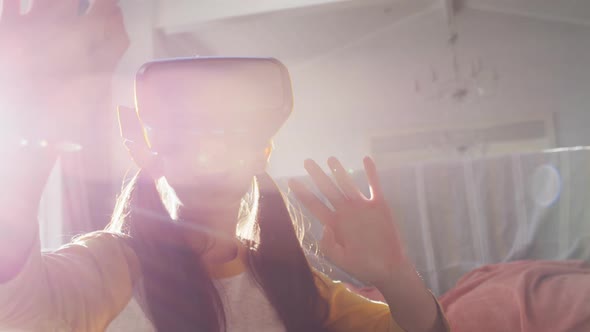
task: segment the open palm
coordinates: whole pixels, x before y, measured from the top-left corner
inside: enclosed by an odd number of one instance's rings
[[[30,210],[34,215],[46,180],[56,158],[55,146],[63,140],[75,139],[84,121],[90,117],[89,113],[97,110],[94,104],[98,100],[108,98],[114,69],[129,45],[121,11],[116,0],[94,0],[86,12],[80,11],[80,0],[31,0],[30,9],[26,12],[21,11],[21,0],[5,0],[0,2],[0,155],[3,161],[0,165],[0,177],[4,181],[0,191],[0,208],[3,212],[2,219],[22,219],[23,211]],[[41,152],[33,146],[47,146]]]
[[[291,180],[289,185],[299,202],[324,225],[324,235],[320,243],[322,251],[336,264],[360,280],[372,284],[377,284],[389,279],[391,274],[398,268],[406,267],[409,263],[390,209],[385,200],[378,177],[376,166],[372,159],[367,157],[364,161],[365,169],[371,193],[370,197],[366,197],[356,185],[351,177],[336,158],[328,159],[328,165],[334,177],[335,182],[324,172],[316,162],[308,159],[305,163],[305,167],[313,182],[329,202],[332,208],[326,205],[301,182],[297,180]]]
[[[0,26],[0,87],[4,122],[19,122],[21,132],[27,130],[36,132],[43,128],[47,135],[60,135],[70,127],[78,125],[86,111],[82,107],[85,103],[89,105],[106,96],[109,90],[113,72],[117,64],[129,45],[129,40],[124,27],[122,14],[116,0],[94,0],[86,12],[80,13],[80,0],[33,0],[29,10],[25,14],[21,9],[20,0],[4,0],[1,7]],[[65,125],[56,127],[56,123]]]

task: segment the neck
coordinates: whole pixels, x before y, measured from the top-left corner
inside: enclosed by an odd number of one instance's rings
[[[240,204],[229,208],[207,211],[184,208],[180,211],[180,219],[185,222],[197,224],[201,227],[205,228],[205,232],[207,236],[207,244],[206,251],[202,253],[203,243],[202,232],[187,232],[185,238],[191,247],[199,251],[205,263],[214,264],[221,264],[229,261],[235,258],[237,253],[236,228],[237,226]]]

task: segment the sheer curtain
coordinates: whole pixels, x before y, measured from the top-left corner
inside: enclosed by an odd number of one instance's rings
[[[454,285],[462,275],[482,265],[519,260],[550,260],[579,259],[590,261],[590,149],[578,148],[535,153],[517,154],[487,158],[454,160],[410,165],[380,170],[381,180],[389,203],[392,207],[410,255],[428,286],[438,295],[444,293]],[[317,238],[321,237],[321,225],[306,213],[306,218],[312,221],[311,234]],[[356,172],[353,177],[364,188],[366,184],[364,172]],[[285,179],[280,179],[280,183],[285,188]]]

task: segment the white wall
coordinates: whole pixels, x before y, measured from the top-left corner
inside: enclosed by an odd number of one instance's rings
[[[582,109],[570,112],[561,112],[556,114],[555,121],[557,129],[557,139],[558,145],[563,147],[580,146],[590,146],[590,103],[586,102],[586,106]]]
[[[582,132],[590,122],[587,98],[590,86],[590,28],[586,27],[467,9],[460,14],[460,56],[481,56],[485,62],[495,65],[501,77],[496,95],[478,102],[456,107],[446,103],[427,102],[413,92],[415,77],[423,77],[430,64],[448,65],[450,60],[445,42],[446,34],[444,16],[441,10],[431,10],[398,22],[403,13],[385,11],[381,8],[366,8],[353,11],[342,9],[335,11],[299,11],[249,17],[203,25],[195,32],[196,42],[189,55],[254,55],[277,56],[291,68],[296,103],[295,112],[276,139],[277,147],[270,170],[276,175],[302,174],[302,161],[308,157],[322,160],[333,154],[339,157],[351,168],[360,168],[362,156],[368,152],[368,138],[372,132],[382,132],[419,125],[430,125],[442,122],[475,121],[535,113],[560,112],[556,117],[558,143],[575,144],[578,137],[585,144],[590,142]],[[137,52],[137,58],[145,57],[145,53]]]
[[[585,128],[590,127],[588,94],[590,90],[590,28],[560,24],[471,10],[463,13],[460,20],[461,42],[461,55],[481,55],[486,63],[494,64],[498,69],[500,80],[497,92],[493,97],[455,108],[450,104],[426,102],[413,93],[413,79],[427,68],[427,64],[449,61],[441,32],[444,26],[442,14],[434,11],[400,24],[352,47],[301,68],[295,67],[293,74],[297,104],[295,114],[276,142],[280,148],[275,156],[274,171],[289,174],[300,171],[298,162],[308,156],[322,159],[334,153],[356,168],[362,155],[368,152],[366,142],[367,136],[373,131],[379,132],[423,124],[428,125],[442,122],[471,121],[531,113],[547,113],[558,112],[558,144],[589,144],[588,139],[577,142],[571,138],[587,136]]]

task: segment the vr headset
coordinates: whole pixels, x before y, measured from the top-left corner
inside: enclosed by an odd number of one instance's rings
[[[164,152],[176,144],[183,144],[185,135],[216,135],[221,138],[232,135],[241,135],[244,140],[269,141],[277,132],[289,116],[293,108],[293,96],[290,76],[286,67],[276,59],[270,58],[208,57],[195,57],[160,60],[146,63],[138,70],[135,80],[135,110],[120,108],[118,112],[121,134],[124,139],[136,142],[143,139],[155,152]]]

